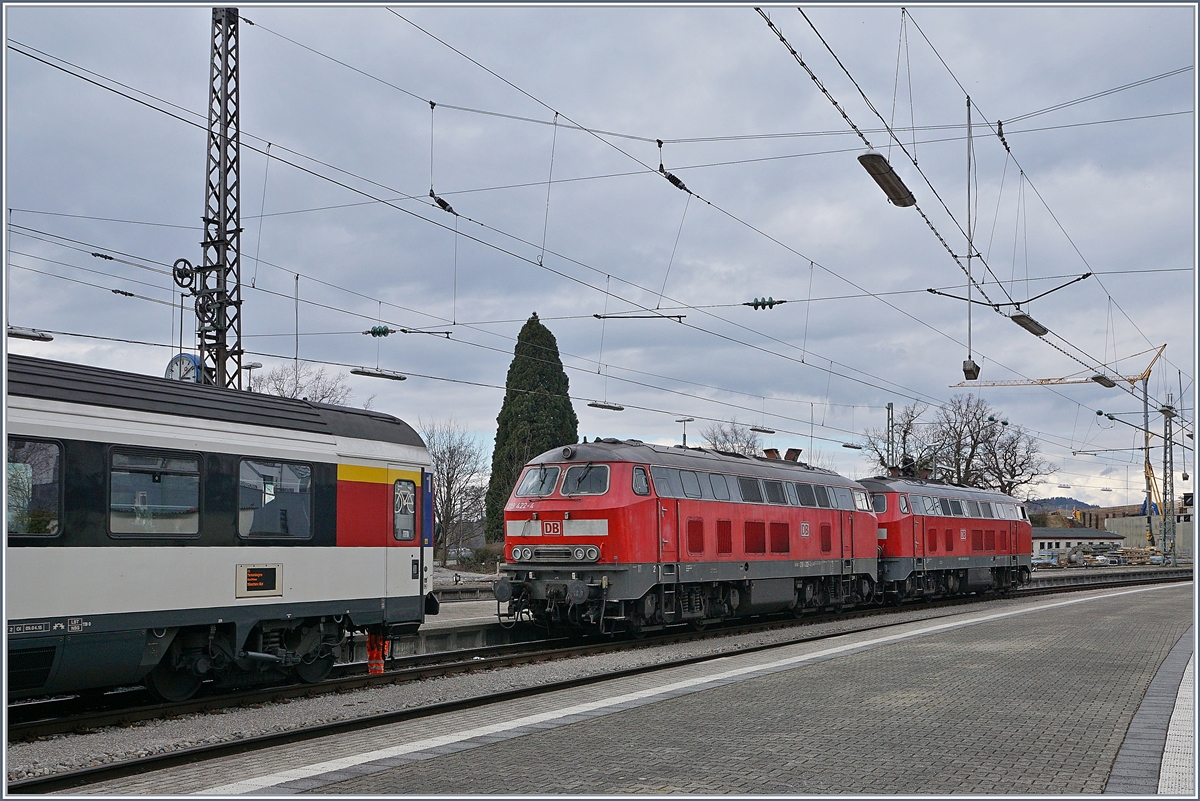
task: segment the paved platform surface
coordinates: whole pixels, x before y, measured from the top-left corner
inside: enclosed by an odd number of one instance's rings
[[[1161,665],[1192,625],[1192,588],[1189,584],[1092,592],[1007,602],[981,611],[720,660],[533,698],[519,706],[466,711],[85,788],[96,793],[322,794],[745,793],[1102,793],[1132,721]]]
[[[441,603],[438,615],[427,616],[421,627],[422,631],[468,626],[498,625],[497,610],[497,602],[493,599],[479,601],[457,601]]]

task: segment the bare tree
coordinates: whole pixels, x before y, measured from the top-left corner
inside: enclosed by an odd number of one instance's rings
[[[705,427],[701,432],[711,449],[736,453],[747,456],[756,455],[760,453],[762,445],[761,440],[757,434],[734,419],[724,423],[713,423]]]
[[[434,420],[418,422],[432,462],[435,521],[435,554],[440,554],[444,564],[446,547],[460,547],[470,528],[481,524],[484,514],[484,501],[488,484],[487,467],[489,456],[484,446],[475,440],[463,426],[450,419],[440,421]]]
[[[347,373],[328,374],[324,365],[314,367],[308,363],[282,362],[264,374],[251,378],[251,391],[284,397],[302,399],[313,402],[337,405],[348,405],[354,395],[347,383]],[[363,408],[369,408],[375,399],[372,395]]]
[[[1011,495],[1022,487],[1033,485],[1039,477],[1058,469],[1041,456],[1037,439],[1019,425],[1010,425],[983,399],[968,394],[953,396],[948,403],[936,410],[933,421],[922,422],[918,418],[928,409],[924,404],[914,403],[901,409],[896,416],[893,434],[900,465],[886,465],[887,432],[878,428],[865,431],[867,459],[878,466],[899,467],[904,475],[918,475],[927,468],[934,477],[955,484],[992,489]]]

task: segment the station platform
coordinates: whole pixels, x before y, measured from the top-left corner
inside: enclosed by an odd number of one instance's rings
[[[1192,583],[1088,591],[1065,597],[1019,599],[929,620],[707,662],[533,697],[525,702],[468,710],[106,783],[72,792],[116,794],[533,794],[706,793],[783,794],[868,793],[1177,794],[1194,796],[1194,746],[1191,721]]]

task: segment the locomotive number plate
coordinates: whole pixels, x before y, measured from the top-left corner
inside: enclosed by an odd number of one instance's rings
[[[283,596],[282,564],[236,565],[235,598]]]
[[[563,525],[562,521],[542,521],[542,534],[545,536],[561,536],[563,532]]]

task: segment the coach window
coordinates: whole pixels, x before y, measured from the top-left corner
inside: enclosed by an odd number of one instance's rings
[[[817,505],[821,508],[830,508],[832,505],[827,493],[827,488],[821,485],[813,485],[813,489]]]
[[[798,483],[796,487],[801,504],[806,507],[813,507],[817,506],[816,498],[813,486],[808,484]]]
[[[767,502],[773,504],[782,505],[786,505],[787,501],[785,497],[782,482],[770,480],[764,480],[763,485],[765,489]]]
[[[558,467],[547,467],[543,464],[528,470],[516,491],[515,496],[522,497],[547,496],[554,491],[560,471]]]
[[[648,475],[644,467],[638,466],[633,467],[632,487],[633,491],[636,495],[647,496],[650,492]]]
[[[607,492],[609,484],[609,467],[605,465],[598,465],[589,462],[587,465],[570,467],[566,473],[560,493],[565,496],[582,495],[602,495]]]
[[[709,478],[714,497],[716,500],[729,500],[730,496],[727,481],[725,475],[715,474],[710,474]]]
[[[987,502],[980,502],[982,517],[989,519],[995,518],[994,517],[991,503]]]
[[[681,470],[679,474],[684,495],[689,498],[701,498],[702,496],[699,480],[695,472],[691,471]]]
[[[110,533],[117,535],[194,535],[199,533],[199,507],[200,485],[199,457],[149,452],[115,452],[111,453],[109,520]]]
[[[415,539],[416,523],[416,487],[414,482],[410,480],[396,480],[394,487],[394,508],[393,527],[394,539],[402,541],[411,541]]]
[[[308,539],[311,533],[311,477],[312,469],[310,465],[285,462],[273,462],[243,459],[240,463],[238,532],[240,536],[278,536]]]
[[[757,479],[738,476],[738,482],[741,495],[743,501],[755,503],[763,503],[763,495],[759,483]]]
[[[7,469],[7,531],[9,535],[27,535],[56,536],[60,529],[60,501],[62,493],[61,477],[62,451],[58,444],[9,438],[8,442]]]
[[[966,501],[968,512],[968,516],[976,518],[982,517],[981,516],[980,504],[975,501]]]
[[[900,511],[904,514],[909,514],[910,512],[908,501],[906,495],[898,495]]]
[[[964,512],[963,503],[955,498],[950,501],[951,510],[954,516],[964,516]]]

